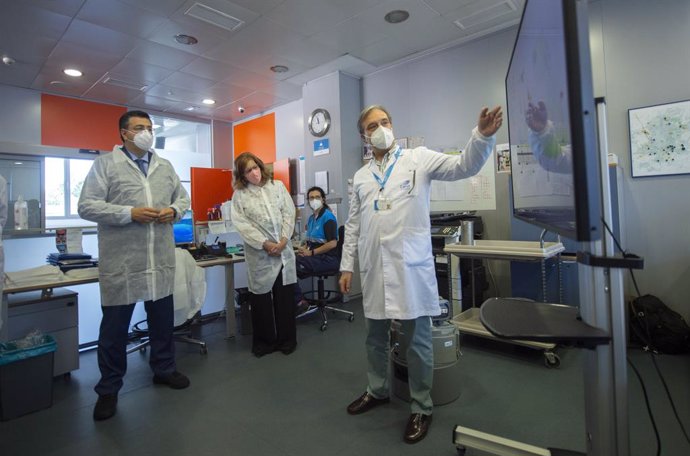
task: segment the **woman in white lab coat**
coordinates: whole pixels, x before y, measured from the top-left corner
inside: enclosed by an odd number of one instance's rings
[[[236,157],[234,169],[234,192],[232,200],[232,222],[244,241],[252,317],[253,337],[252,352],[258,357],[279,350],[285,354],[291,354],[296,348],[296,332],[294,290],[296,281],[295,256],[290,239],[294,231],[295,209],[293,202],[283,183],[272,179],[262,160],[252,153],[245,152]]]
[[[479,172],[491,153],[495,142],[494,135],[502,123],[500,108],[482,110],[478,124],[462,154],[454,156],[438,153],[425,148],[403,149],[395,143],[390,114],[381,106],[370,106],[361,112],[358,125],[363,141],[372,147],[374,158],[355,173],[340,267],[341,272],[340,285],[343,292],[349,292],[355,259],[358,255],[367,335],[368,380],[367,391],[346,407],[349,414],[357,415],[388,402],[389,388],[388,367],[389,334],[391,318],[399,320],[408,343],[408,379],[411,401],[411,412],[403,437],[406,443],[415,443],[425,438],[431,422],[433,404],[430,395],[433,376],[433,349],[430,317],[440,313],[430,229],[430,196],[432,180],[456,180],[472,176]]]

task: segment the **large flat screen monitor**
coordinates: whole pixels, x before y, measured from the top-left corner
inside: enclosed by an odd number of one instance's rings
[[[511,151],[513,210],[515,217],[577,241],[588,241],[600,238],[600,180],[588,31],[587,0],[527,0],[523,13],[506,78],[508,131]]]

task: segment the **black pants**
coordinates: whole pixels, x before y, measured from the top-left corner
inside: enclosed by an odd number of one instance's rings
[[[252,353],[265,353],[277,350],[293,349],[296,345],[296,311],[294,303],[294,284],[283,285],[282,268],[273,285],[271,292],[263,294],[251,294],[250,299],[251,308],[253,341],[252,348]]]
[[[117,394],[123,384],[123,377],[127,369],[127,361],[126,348],[130,322],[135,304],[102,307],[103,316],[101,321],[98,344],[98,364],[102,377],[94,389],[99,395],[112,394]],[[148,301],[144,303],[147,317],[150,345],[150,367],[156,375],[168,375],[176,370],[174,340],[173,342],[174,316],[173,296],[169,295],[157,301]]]

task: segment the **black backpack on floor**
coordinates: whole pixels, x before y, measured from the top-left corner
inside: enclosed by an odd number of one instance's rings
[[[681,315],[667,307],[658,297],[651,295],[645,295],[630,301],[630,318],[629,322],[631,341],[641,344],[645,348],[659,353],[670,354],[680,354],[690,352],[690,328]]]

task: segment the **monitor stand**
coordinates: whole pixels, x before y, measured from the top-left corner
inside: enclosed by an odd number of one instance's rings
[[[533,309],[525,310],[525,302],[520,302],[520,310],[531,314],[532,325],[525,319],[506,321],[499,313],[506,312],[507,300],[495,300],[495,307],[482,310],[482,322],[497,337],[521,338],[525,340],[545,340],[574,342],[586,350],[583,363],[585,393],[586,456],[629,456],[627,393],[626,338],[626,324],[623,285],[623,270],[614,259],[607,266],[606,257],[614,257],[614,241],[607,232],[602,240],[581,244],[579,250],[598,259],[597,266],[580,263],[578,271],[580,296],[579,318],[573,318],[572,310],[557,309],[553,304],[535,303]],[[460,455],[469,447],[499,456],[571,456],[585,453],[551,448],[540,448],[457,425],[452,437]],[[603,99],[596,99],[599,136],[600,170],[607,170],[606,106]],[[608,226],[612,226],[611,190],[608,172],[600,172],[604,219]]]

